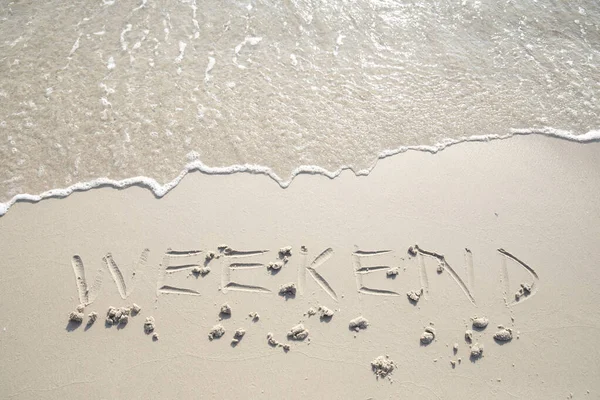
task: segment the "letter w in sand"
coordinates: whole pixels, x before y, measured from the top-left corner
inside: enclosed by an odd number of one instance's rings
[[[103,264],[97,271],[93,283],[89,286],[85,273],[85,268],[82,259],[79,255],[74,255],[72,259],[72,265],[76,280],[78,290],[79,300],[81,304],[88,305],[92,303],[99,293],[103,282],[104,270],[107,269],[116,285],[121,297],[125,299],[131,294],[133,286],[133,281],[135,277],[135,269],[146,265],[148,256],[149,249],[144,249],[137,264],[134,266],[130,280],[129,289],[121,271],[110,252],[102,259]]]

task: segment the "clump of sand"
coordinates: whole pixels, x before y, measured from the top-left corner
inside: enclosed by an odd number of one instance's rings
[[[386,275],[388,278],[395,278],[399,273],[399,268],[397,267],[393,267],[395,268],[389,268],[391,269],[387,270]]]
[[[444,263],[440,261],[438,264],[437,269],[436,267],[436,272],[439,274],[443,273],[444,269]]]
[[[308,315],[310,317],[315,315],[317,314],[317,310],[313,307],[311,307],[307,310],[306,315]]]
[[[416,246],[410,246],[407,251],[408,254],[412,257],[416,257],[418,253],[418,246],[414,245]]]
[[[155,331],[152,335],[152,340],[154,341],[158,341],[159,339],[159,334],[156,332]]]
[[[205,262],[207,263],[214,259],[216,255],[213,251],[208,251],[205,256]]]
[[[390,359],[388,355],[384,356],[379,356],[372,361],[371,362],[371,366],[373,371],[377,378],[384,378],[391,374],[396,367],[396,365],[393,360]]]
[[[334,314],[334,311],[325,306],[321,305],[320,305],[318,309],[321,315],[321,319],[325,319],[328,320],[332,318]]]
[[[472,322],[472,326],[477,329],[483,330],[484,329],[488,326],[489,322],[488,318],[484,317],[481,317],[475,316],[471,318]]]
[[[139,306],[135,303],[133,303],[131,309],[131,315],[134,316],[135,316],[141,312],[141,307]]]
[[[246,332],[243,328],[239,328],[234,332],[234,336],[232,340],[232,344],[237,344],[244,336]]]
[[[435,338],[435,330],[433,327],[429,326],[424,329],[424,331],[420,337],[420,340],[421,344],[426,345],[430,344]]]
[[[251,318],[253,322],[257,322],[260,318],[260,315],[256,312],[251,312],[250,314],[249,312],[249,317]]]
[[[479,344],[480,343],[476,343],[471,346],[470,351],[470,356],[472,360],[480,359],[483,355],[484,346]]]
[[[292,256],[292,246],[287,246],[280,248],[278,254],[280,259],[287,259],[287,258]]]
[[[208,335],[209,340],[217,339],[222,337],[225,333],[225,328],[221,325],[219,324],[212,327]]]
[[[98,314],[95,312],[90,312],[88,316],[88,325],[91,325],[95,323],[98,317]]]
[[[465,341],[468,343],[472,343],[473,339],[473,332],[470,330],[466,330],[465,333]]]
[[[83,321],[84,315],[85,305],[81,304],[79,304],[76,308],[76,310],[69,313],[69,321],[73,323],[79,324]]]
[[[423,293],[423,289],[422,288],[418,291],[416,291],[412,290],[406,293],[408,298],[411,303],[416,304],[419,300]]]
[[[69,315],[69,321],[72,322],[76,323],[80,323],[83,321],[84,315],[82,312],[72,311]]]
[[[207,275],[207,274],[211,272],[211,268],[207,266],[202,266],[200,267],[195,267],[192,269],[192,273],[197,277],[197,276],[201,276],[203,277]]]
[[[287,333],[287,337],[292,340],[302,341],[306,339],[309,335],[309,331],[305,328],[303,324],[299,324],[295,326]]]
[[[106,324],[110,326],[115,325],[126,325],[129,320],[129,316],[131,313],[131,308],[127,307],[122,307],[118,308],[116,307],[110,306],[107,312]]]
[[[274,339],[274,337],[273,333],[269,332],[267,335],[267,339],[268,343],[271,347],[282,347],[285,352],[289,351],[290,349],[290,345],[286,344],[283,344]]]
[[[221,307],[220,309],[220,313],[219,314],[223,316],[230,316],[232,312],[232,310],[228,303],[224,303]]]
[[[499,331],[496,332],[493,336],[494,339],[498,341],[503,342],[512,341],[513,337],[512,329],[499,325],[498,327]]]
[[[279,248],[278,255],[279,260],[272,262],[267,263],[267,270],[275,273],[279,272],[288,261],[292,254],[292,247],[290,246]]]
[[[532,290],[532,285],[525,283],[521,283],[520,286],[519,290],[515,293],[515,298],[518,302],[522,297],[526,297],[531,294]]]
[[[150,316],[148,317],[147,317],[144,323],[144,332],[147,334],[151,334],[153,331],[154,333],[155,325],[155,321],[154,317]]]
[[[281,269],[284,265],[284,262],[282,261],[277,261],[273,262],[269,262],[267,265],[267,270],[274,272],[281,270]]]
[[[279,293],[279,295],[283,296],[287,298],[290,297],[294,297],[296,294],[296,285],[293,283],[288,283],[280,286]]]
[[[369,324],[368,320],[363,317],[364,316],[360,316],[349,321],[349,329],[353,330],[357,332],[362,329],[362,330],[367,329],[367,328]]]

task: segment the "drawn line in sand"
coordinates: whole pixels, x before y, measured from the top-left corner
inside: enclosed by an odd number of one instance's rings
[[[358,291],[363,294],[375,295],[384,296],[399,296],[399,293],[393,291],[380,289],[375,289],[363,287],[360,287]]]
[[[80,304],[88,304],[88,292],[87,283],[85,277],[85,271],[81,257],[78,255],[74,255],[72,258],[72,265],[74,273],[76,278],[76,282],[78,291],[79,300]]]
[[[235,250],[229,247],[224,247],[222,251],[225,256],[242,256],[240,257],[247,256],[258,255],[263,254],[269,252],[269,250],[259,250],[243,251]]]
[[[504,299],[507,306],[512,306],[521,303],[536,294],[539,286],[539,277],[535,270],[525,263],[507,251],[500,247],[497,251],[502,255],[502,267],[501,271],[504,290]],[[508,293],[510,289],[507,259],[510,259],[525,269],[529,273],[533,280],[530,284],[525,283],[521,284],[521,289],[517,292],[513,301],[509,302],[508,299]]]
[[[192,269],[196,267],[200,267],[200,264],[183,264],[179,265],[170,265],[165,268],[166,272],[168,273],[172,273],[177,272],[183,270]]]
[[[92,303],[98,295],[102,287],[104,268],[100,267],[97,271],[92,286],[89,288],[85,274],[85,267],[81,257],[78,255],[73,255],[71,263],[76,279],[79,300],[81,304],[88,305]],[[146,248],[141,253],[138,263],[133,266],[132,271],[132,275],[130,279],[130,291],[127,290],[127,286],[124,278],[118,266],[114,260],[110,252],[102,259],[104,265],[109,271],[116,285],[121,297],[125,299],[131,294],[135,277],[135,272],[137,268],[144,268],[147,263],[148,255],[150,250]]]
[[[193,295],[200,295],[200,293],[192,289],[180,288],[167,285],[164,285],[159,288],[159,293],[172,294]]]
[[[471,291],[467,286],[462,279],[448,263],[445,259],[444,255],[422,249],[417,245],[413,245],[409,250],[409,254],[416,253],[418,258],[421,272],[423,289],[425,293],[428,293],[429,285],[424,261],[422,255],[434,258],[438,261],[438,267],[448,272],[453,279],[458,285],[470,302],[475,305],[476,303]]]
[[[467,279],[467,283],[470,290],[474,292],[475,279],[473,259],[473,256],[471,250],[467,248],[465,248],[465,267]]]
[[[116,285],[122,299],[126,299],[127,295],[128,295],[125,280],[118,266],[114,260],[111,253],[108,253],[104,258],[103,256],[103,261],[110,273]],[[135,272],[132,276],[132,280],[135,278]]]
[[[381,250],[369,251],[361,250],[357,250],[353,253],[360,256],[364,256],[375,255],[384,254],[392,252],[392,250]]]
[[[381,265],[383,266],[372,266],[362,267],[358,269],[355,270],[355,273],[364,274],[371,272],[382,270],[389,270],[391,269],[390,266],[385,266]]]
[[[227,293],[229,290],[236,291],[240,291],[260,293],[271,293],[270,289],[258,286],[245,284],[232,281],[231,272],[237,270],[248,270],[262,268],[266,265],[262,263],[246,262],[233,262],[223,267],[221,277],[221,289],[223,293]],[[228,246],[223,245],[219,247],[219,251],[227,256],[242,257],[249,257],[266,253],[270,250],[239,251],[234,250]]]
[[[181,251],[168,249],[166,253],[166,255],[173,256],[180,256],[187,257],[197,255],[203,252],[200,250],[187,250]]]
[[[394,268],[388,265],[378,265],[362,266],[362,258],[367,258],[379,255],[387,254],[391,252],[390,250],[375,250],[371,251],[357,250],[352,253],[353,268],[356,279],[357,289],[359,293],[371,295],[388,296],[399,296],[399,293],[390,290],[386,290],[366,287],[363,283],[363,275],[381,271],[386,271],[386,276],[391,276],[387,274]]]
[[[272,293],[270,290],[263,287],[250,285],[246,285],[233,282],[228,282],[222,289],[224,294],[227,290],[240,291],[260,293]]]
[[[303,267],[299,269],[298,278],[298,285],[300,294],[304,293],[306,286],[306,272],[308,272],[315,281],[331,298],[337,302],[338,298],[336,292],[322,275],[316,270],[332,257],[334,252],[332,248],[327,248],[315,258],[309,266],[307,266],[307,252],[305,246],[301,251]]]
[[[233,270],[240,269],[253,269],[264,268],[266,264],[258,263],[231,263],[233,264],[229,264],[229,268]]]

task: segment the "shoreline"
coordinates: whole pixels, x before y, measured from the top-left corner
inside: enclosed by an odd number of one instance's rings
[[[49,198],[64,198],[75,192],[87,191],[96,188],[107,186],[117,189],[123,189],[134,186],[142,187],[149,190],[158,198],[163,197],[179,184],[188,173],[195,172],[211,175],[222,175],[240,173],[245,173],[265,175],[272,179],[283,189],[287,188],[297,176],[305,174],[319,174],[334,180],[344,171],[349,170],[353,172],[355,176],[367,176],[374,170],[379,161],[393,156],[412,151],[435,154],[448,148],[459,144],[511,139],[518,136],[539,135],[579,143],[592,143],[600,141],[600,130],[592,130],[584,134],[576,135],[570,132],[549,128],[542,129],[512,129],[510,133],[502,136],[496,135],[478,135],[446,141],[435,145],[405,146],[392,150],[385,150],[380,153],[370,167],[356,171],[350,166],[343,166],[333,172],[317,166],[300,166],[293,171],[287,181],[280,177],[269,167],[258,165],[247,164],[224,167],[208,167],[199,160],[192,161],[186,165],[179,175],[169,182],[161,184],[152,178],[143,176],[134,177],[116,180],[103,177],[84,182],[79,182],[66,188],[55,188],[36,195],[27,193],[15,195],[9,200],[0,204],[0,217],[4,216],[13,205],[19,202],[25,202],[36,203]]]

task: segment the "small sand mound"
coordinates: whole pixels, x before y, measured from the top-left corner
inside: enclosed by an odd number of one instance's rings
[[[219,324],[212,327],[208,335],[209,340],[217,339],[222,337],[225,333],[225,328],[221,325]]]
[[[483,355],[484,346],[477,343],[476,343],[472,345],[470,349],[470,356],[473,360],[481,358]]]
[[[246,332],[243,328],[238,328],[234,333],[234,336],[231,343],[236,344],[242,339]]]
[[[213,251],[208,251],[205,256],[205,260],[207,263],[214,259],[216,255]]]
[[[427,345],[431,343],[435,338],[435,329],[432,327],[426,327],[423,333],[420,338],[420,342],[424,345]]]
[[[418,247],[416,246],[411,246],[410,248],[409,246],[407,253],[412,257],[416,257],[418,253]]]
[[[299,324],[295,326],[287,333],[287,337],[292,340],[302,341],[306,339],[309,335],[309,331],[305,328],[303,324]]]
[[[282,261],[277,261],[273,262],[269,262],[267,265],[267,270],[275,272],[281,270],[281,268],[284,266],[284,262]]]
[[[416,304],[419,300],[423,293],[423,289],[422,288],[418,291],[410,290],[412,291],[407,292],[407,296],[410,302],[411,302],[414,304]]]
[[[387,356],[380,356],[375,359],[371,362],[371,366],[373,371],[377,378],[384,378],[391,374],[396,367],[396,365],[393,360],[392,360]]]
[[[79,304],[76,308],[77,312],[82,313],[83,313],[85,309],[85,305],[83,304]]]
[[[484,329],[488,326],[489,322],[488,318],[484,317],[479,317],[475,316],[471,318],[472,322],[472,326],[477,329]]]
[[[530,295],[532,291],[532,285],[525,283],[521,283],[519,290],[515,293],[515,298],[518,302],[522,297],[526,297]]]
[[[73,311],[69,314],[69,321],[75,323],[81,323],[83,320],[84,316],[83,312]]]
[[[292,246],[287,246],[280,248],[278,254],[279,254],[279,258],[283,259],[292,256]]]
[[[317,310],[315,308],[311,307],[307,310],[306,314],[310,317],[311,316],[313,316],[317,314]]]
[[[504,342],[511,341],[513,338],[512,329],[508,328],[505,328],[505,327],[501,325],[497,327],[500,329],[493,336],[494,339],[498,341]]]
[[[391,278],[396,277],[399,273],[399,268],[395,267],[388,270],[387,269],[386,276]]]
[[[362,330],[367,329],[367,328],[369,324],[368,320],[361,316],[358,317],[354,319],[352,319],[349,323],[349,329],[353,330],[357,332],[362,329]]]
[[[134,316],[140,313],[141,311],[141,307],[134,303],[133,302],[131,309],[131,315]]]
[[[90,312],[88,316],[88,324],[91,325],[95,323],[98,317],[98,314],[95,312]]]
[[[147,317],[144,323],[144,332],[147,334],[149,334],[153,332],[155,328],[155,321],[154,317],[150,316],[148,317]]]
[[[230,316],[232,312],[232,310],[228,303],[226,303],[222,305],[220,309],[220,313],[221,315],[225,315]]]
[[[439,274],[443,273],[444,269],[444,264],[443,262],[439,262],[437,268],[436,267],[436,272]]]
[[[107,312],[107,316],[106,321],[107,325],[124,325],[128,323],[129,316],[131,312],[131,309],[127,307],[122,307],[118,308],[110,306]]]
[[[155,331],[152,335],[152,340],[154,341],[158,341],[159,339],[159,334],[156,332]]]
[[[334,313],[334,311],[325,306],[320,305],[318,310],[321,314],[321,318],[326,319],[330,319],[333,317]]]
[[[251,312],[250,314],[249,312],[249,317],[251,318],[253,322],[257,322],[260,318],[260,315],[256,312]]]
[[[201,267],[195,267],[192,269],[192,273],[197,277],[197,276],[201,276],[203,277],[207,275],[207,274],[211,272],[211,268],[207,266],[203,266]]]
[[[279,295],[286,297],[292,297],[296,295],[296,285],[293,283],[288,283],[280,286],[279,293]]]
[[[289,351],[290,350],[290,346],[287,344],[283,344],[274,339],[274,337],[273,333],[269,332],[267,335],[267,339],[268,343],[271,347],[282,347],[285,352]]]
[[[468,343],[472,343],[473,339],[473,332],[470,330],[466,330],[465,333],[465,341]]]

